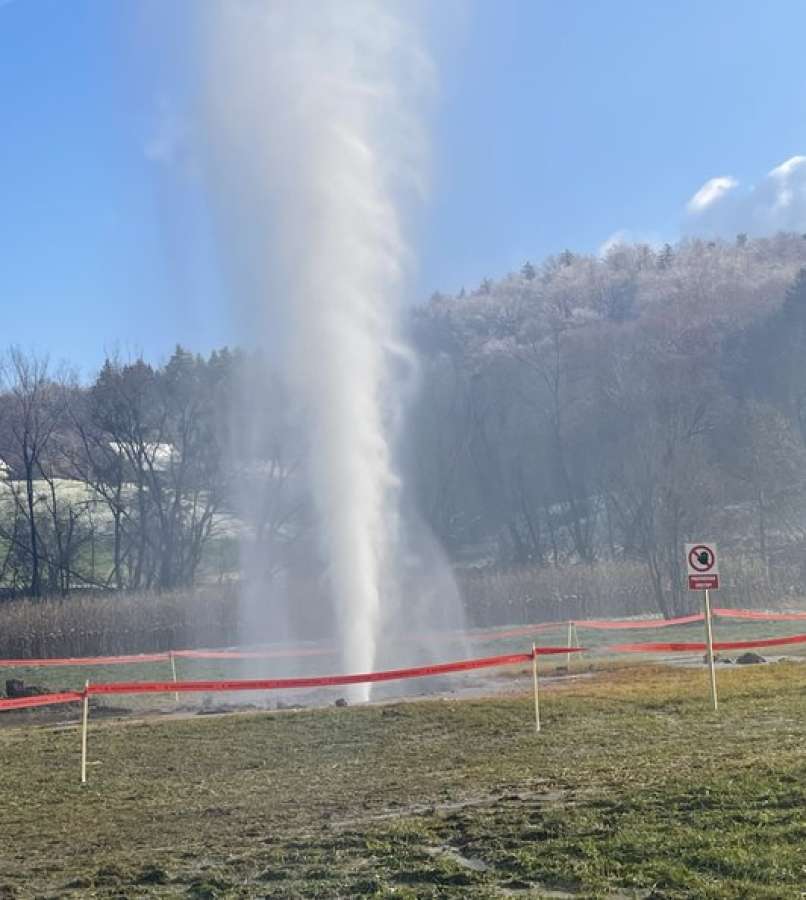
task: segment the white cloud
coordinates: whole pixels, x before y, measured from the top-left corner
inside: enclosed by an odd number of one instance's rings
[[[772,170],[769,175],[776,178],[787,178],[797,169],[806,164],[806,156],[796,155]]]
[[[732,177],[712,178],[688,201],[686,230],[690,232],[730,236],[740,232],[760,235],[784,231],[806,232],[806,156],[796,155],[773,168],[758,184],[744,186]]]
[[[730,191],[738,186],[738,181],[731,176],[723,176],[710,179],[691,197],[687,204],[687,210],[691,213],[700,213],[719,201]]]

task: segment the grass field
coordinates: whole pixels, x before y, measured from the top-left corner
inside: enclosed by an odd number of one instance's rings
[[[806,890],[806,663],[784,662],[764,666],[723,668],[720,672],[721,710],[718,716],[708,711],[707,674],[701,669],[634,667],[605,671],[544,692],[544,732],[535,736],[529,692],[472,701],[427,701],[371,707],[96,723],[90,728],[90,785],[78,785],[79,737],[75,727],[29,725],[0,728],[0,793],[3,821],[0,849],[0,897],[441,897],[796,898]]]

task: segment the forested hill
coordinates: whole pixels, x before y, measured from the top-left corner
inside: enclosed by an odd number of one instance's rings
[[[648,568],[660,607],[668,611],[681,605],[681,545],[694,535],[718,535],[736,550],[754,556],[766,572],[773,558],[785,561],[790,585],[806,546],[806,235],[785,234],[752,241],[742,234],[732,243],[691,240],[657,250],[645,245],[616,245],[602,258],[566,253],[454,297],[436,294],[414,315],[414,338],[424,360],[424,384],[415,418],[419,436],[409,452],[425,514],[446,545],[460,556],[465,547],[485,547],[499,563],[594,562],[605,558],[641,560]]]
[[[687,539],[717,538],[734,563],[751,568],[756,595],[774,600],[806,592],[806,237],[791,234],[729,243],[690,241],[656,250],[644,245],[613,247],[604,258],[564,254],[454,297],[437,295],[407,314],[409,337],[419,353],[419,382],[406,416],[399,459],[407,496],[458,566],[485,567],[495,572],[573,573],[598,586],[605,570],[636,585],[635,604],[671,613],[684,606],[681,547]],[[0,370],[0,595],[66,593],[76,587],[165,590],[243,575],[264,586],[280,575],[292,596],[319,591],[327,575],[318,565],[316,524],[305,488],[306,449],[298,415],[269,359],[228,349],[204,359],[179,348],[165,365],[108,360],[92,384],[82,385],[40,359],[11,350]],[[541,602],[550,592],[539,585],[517,593]],[[490,619],[497,617],[498,594],[485,597]]]

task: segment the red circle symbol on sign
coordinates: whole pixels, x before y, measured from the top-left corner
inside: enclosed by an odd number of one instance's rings
[[[690,567],[699,573],[706,573],[710,571],[714,565],[715,559],[712,549],[704,545],[696,545],[690,550],[688,559]]]

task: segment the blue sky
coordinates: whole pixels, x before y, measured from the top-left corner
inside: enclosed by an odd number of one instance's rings
[[[454,17],[442,15],[431,39],[441,85],[431,124],[431,189],[411,241],[420,265],[413,299],[468,286],[564,248],[595,252],[613,233],[624,231],[639,239],[672,240],[693,226],[684,209],[691,196],[711,177],[731,176],[748,198],[772,168],[806,151],[806,87],[803,58],[806,6],[801,0],[679,2],[471,0]],[[88,375],[110,350],[162,359],[177,341],[201,352],[234,339],[226,288],[219,276],[203,188],[183,167],[162,164],[182,136],[171,133],[173,111],[195,94],[190,3],[177,0],[156,34],[144,0],[0,0],[0,299],[4,326],[1,344],[15,343],[73,361]]]

